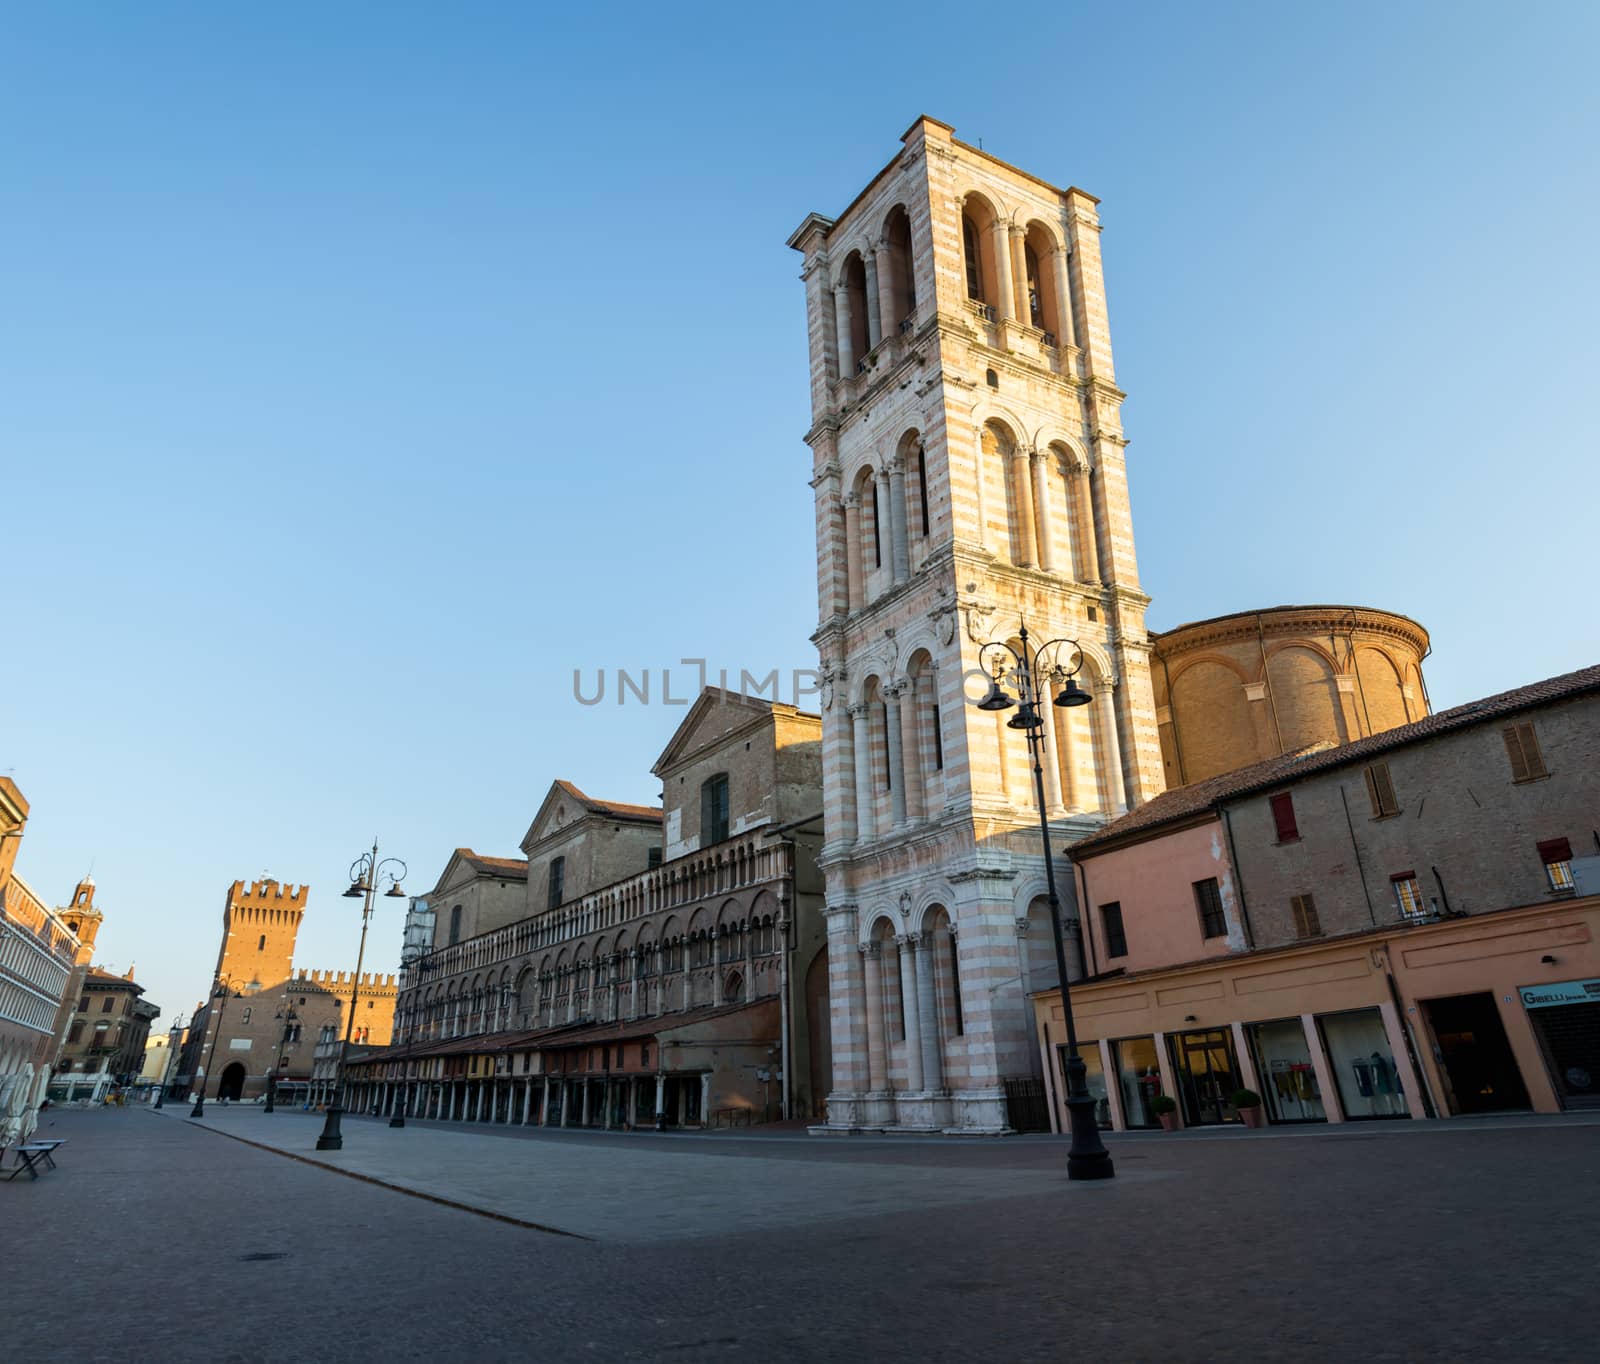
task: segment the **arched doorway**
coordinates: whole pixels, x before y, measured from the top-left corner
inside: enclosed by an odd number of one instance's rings
[[[217,1098],[237,1101],[241,1098],[246,1074],[244,1065],[238,1061],[227,1066],[222,1073],[217,1094]]]

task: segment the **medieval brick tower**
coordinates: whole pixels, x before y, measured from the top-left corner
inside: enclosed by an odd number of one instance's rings
[[[1058,849],[1161,790],[1162,771],[1139,587],[1093,196],[1055,187],[954,139],[950,126],[923,117],[903,136],[904,147],[836,220],[810,214],[789,241],[805,257],[819,581],[818,645],[824,677],[825,867],[834,1066],[830,1127],[1005,1131],[1005,1080],[1039,1073],[1026,993],[1055,984],[1040,836],[1024,737],[972,703],[982,695],[979,652],[985,641],[1066,637],[1079,642],[1092,706],[1051,711],[1045,766],[1046,802]],[[1064,877],[1064,919],[1075,932],[1077,915]]]
[[[224,911],[224,930],[215,977],[233,988],[251,992],[259,991],[263,985],[282,981],[290,977],[297,936],[305,912],[309,886],[289,887],[268,878],[256,883],[234,882],[227,893]]]

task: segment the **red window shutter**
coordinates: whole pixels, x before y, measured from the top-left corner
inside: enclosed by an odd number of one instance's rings
[[[1270,803],[1276,830],[1276,835],[1279,842],[1290,841],[1299,838],[1292,797],[1290,793],[1281,793],[1272,797]]]
[[[1572,861],[1572,853],[1569,839],[1566,837],[1538,842],[1537,849],[1544,864]]]
[[[1408,870],[1391,875],[1391,881],[1399,881],[1415,879],[1416,875],[1415,870]]]

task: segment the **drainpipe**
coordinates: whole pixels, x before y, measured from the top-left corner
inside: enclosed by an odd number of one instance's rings
[[[1225,806],[1217,806],[1224,824],[1230,859],[1232,866],[1247,950],[1253,950],[1255,945],[1252,925],[1249,917],[1245,889],[1231,825],[1231,814]]]
[[[1186,767],[1183,756],[1181,737],[1177,719],[1177,714],[1172,693],[1168,660],[1163,654],[1161,661],[1164,679],[1166,686],[1167,702],[1172,730],[1174,749],[1177,756],[1180,784],[1187,784]]]
[[[1348,637],[1349,661],[1354,674],[1361,703],[1363,719],[1365,723],[1367,735],[1371,735],[1373,731],[1370,712],[1359,672],[1359,664],[1355,657],[1355,632],[1358,625],[1357,607],[1348,608],[1352,618]]]
[[[1372,925],[1377,926],[1376,912],[1366,882],[1364,865],[1356,838],[1345,790],[1341,781],[1339,788],[1359,874]]]
[[[1084,964],[1086,974],[1099,974],[1099,965],[1094,949],[1092,933],[1092,917],[1090,911],[1090,902],[1087,888],[1086,869],[1084,864],[1069,858],[1069,864],[1076,869],[1079,883],[1082,891],[1079,916],[1081,941],[1081,946],[1087,949],[1087,960]],[[1088,970],[1092,965],[1093,971]]]
[[[1431,866],[1430,869],[1438,885],[1446,917],[1455,917],[1455,913],[1451,907],[1442,878],[1436,866]]]

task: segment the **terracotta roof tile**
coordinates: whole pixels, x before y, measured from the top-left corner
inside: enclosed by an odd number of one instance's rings
[[[1283,755],[1163,793],[1071,847],[1073,856],[1125,842],[1130,836],[1194,818],[1228,800],[1284,784],[1292,780],[1363,761],[1405,745],[1495,720],[1538,706],[1600,690],[1600,664],[1434,713],[1418,721],[1346,744],[1306,753]]]
[[[558,779],[556,784],[589,809],[604,816],[614,816],[625,818],[643,819],[659,822],[663,819],[663,810],[658,807],[651,807],[619,802],[601,801],[589,796],[569,781]]]
[[[526,860],[486,856],[480,855],[470,848],[463,847],[455,849],[456,853],[478,870],[486,873],[518,879],[525,879],[528,871],[528,864]]]

